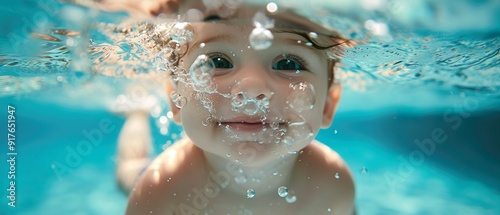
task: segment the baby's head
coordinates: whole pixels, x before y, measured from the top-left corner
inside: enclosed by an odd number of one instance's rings
[[[264,7],[241,6],[232,15],[222,18],[218,15],[208,13],[202,21],[179,24],[182,28],[193,32],[195,37],[190,41],[180,42],[176,47],[179,57],[170,67],[172,74],[167,89],[171,99],[171,108],[175,121],[182,124],[187,135],[197,146],[207,152],[238,161],[250,165],[296,153],[312,141],[321,127],[330,127],[339,98],[341,89],[339,85],[334,83],[334,67],[343,48],[351,43],[343,37],[291,12],[284,11],[273,14],[265,11]]]

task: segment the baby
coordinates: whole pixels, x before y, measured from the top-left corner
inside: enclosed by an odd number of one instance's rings
[[[330,148],[314,139],[320,128],[326,128],[331,125],[341,92],[341,86],[334,81],[334,67],[338,59],[338,53],[350,43],[335,33],[289,11],[246,5],[235,7],[221,13],[221,7],[210,8],[197,1],[187,1],[180,5],[175,1],[175,7],[163,11],[188,12],[200,16],[187,23],[181,23],[176,26],[194,35],[191,41],[172,37],[167,43],[174,51],[165,55],[170,61],[168,67],[171,73],[167,86],[173,120],[184,127],[186,137],[165,150],[142,171],[138,167],[146,163],[147,150],[140,148],[124,149],[127,142],[139,141],[148,142],[148,138],[137,137],[149,132],[148,128],[133,125],[147,124],[147,113],[138,113],[130,116],[120,137],[118,178],[125,188],[132,187],[126,214],[336,214],[355,215],[354,200],[354,183],[349,169],[340,156]],[[124,163],[128,155],[137,161]],[[127,173],[128,164],[135,170]]]

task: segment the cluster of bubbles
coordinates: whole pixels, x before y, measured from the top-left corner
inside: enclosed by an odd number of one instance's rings
[[[264,126],[259,134],[255,134],[260,144],[271,142],[283,144],[287,149],[289,154],[297,154],[297,151],[288,150],[290,148],[298,142],[310,141],[314,135],[311,126],[307,124],[302,115],[303,112],[313,109],[316,101],[314,88],[312,84],[305,82],[299,82],[289,86],[292,91],[286,98],[286,107],[285,107],[289,114],[289,122],[287,122],[285,126],[278,122],[271,122],[268,127]],[[257,98],[248,98],[245,93],[239,92],[232,96],[230,102],[233,111],[243,113],[250,116],[255,115],[258,113],[261,114],[263,123],[266,118],[266,114],[269,110],[269,100],[267,97]],[[229,127],[224,128],[231,138],[239,138]],[[271,137],[272,140],[265,142],[266,137]]]
[[[235,13],[240,5],[242,4],[243,0],[203,0],[202,2],[205,6],[208,11],[216,11],[219,16],[223,18],[229,17]]]
[[[212,59],[206,55],[199,55],[195,60],[191,66],[189,70],[190,79],[192,84],[193,89],[197,92],[204,93],[217,93],[217,86],[212,80],[214,73],[215,67],[214,63]]]
[[[157,71],[171,74],[170,79],[173,86],[175,86],[180,82],[186,85],[187,87],[195,90],[195,99],[199,100],[207,110],[211,113],[213,112],[213,105],[206,93],[217,93],[217,85],[211,80],[214,72],[214,63],[207,55],[199,55],[187,72],[186,70],[178,66],[180,55],[187,50],[187,43],[192,41],[194,34],[191,25],[185,22],[174,22],[172,23],[159,23],[149,27],[147,32],[154,42],[153,46],[160,50],[154,55],[153,64]],[[169,97],[177,108],[182,108],[188,103],[190,96],[181,95],[179,92],[173,91]]]
[[[261,98],[250,98],[243,92],[239,92],[237,93],[231,97],[230,103],[233,111],[238,112],[242,112],[250,116],[256,115],[258,113],[263,113],[264,116],[267,111],[268,111],[269,107],[269,98],[265,97]]]
[[[287,187],[285,186],[280,186],[277,190],[278,195],[282,198],[285,198],[288,203],[294,203],[296,200],[296,196],[294,195],[290,195],[289,197],[289,191]],[[255,190],[253,189],[247,189],[246,193],[246,197],[249,199],[254,198],[256,194]]]
[[[157,43],[161,44],[161,50],[155,55],[154,60],[154,64],[156,69],[160,71],[171,71],[175,72],[179,70],[177,66],[179,59],[179,53],[183,50],[181,49],[186,49],[187,43],[192,40],[194,34],[190,28],[190,24],[183,22],[177,22],[173,24],[166,24],[160,23],[155,25],[152,38],[158,40]]]
[[[179,82],[194,90],[194,96],[212,116],[214,112],[214,106],[210,94],[215,94],[229,99],[232,111],[250,116],[261,115],[263,123],[266,118],[266,113],[269,112],[270,101],[268,97],[250,97],[244,92],[238,92],[233,95],[220,93],[213,79],[215,68],[213,60],[207,55],[199,55],[194,61],[187,72],[178,66],[179,55],[187,42],[192,40],[193,32],[189,29],[189,25],[184,23],[158,24],[152,30],[155,38],[159,41],[165,41],[162,47],[154,56],[154,65],[158,72],[172,72],[171,79],[174,85]],[[291,92],[286,99],[285,108],[290,111],[292,120],[284,127],[277,122],[270,123],[268,127],[264,125],[262,131],[257,134],[259,143],[263,144],[266,137],[277,144],[282,143],[285,147],[290,148],[297,142],[307,141],[313,137],[312,129],[305,121],[301,114],[306,111],[313,109],[315,103],[314,88],[311,84],[304,82],[289,85]],[[270,46],[273,38],[271,32],[267,29],[273,27],[273,21],[269,19],[262,13],[257,13],[254,18],[255,27],[250,36],[250,43],[253,49],[264,49]],[[174,91],[170,96],[176,107],[183,108],[192,96],[186,97]],[[295,195],[289,195],[288,187],[280,186],[277,191],[279,196],[283,198],[289,203],[293,203],[297,200]],[[237,184],[244,184],[249,180],[242,174],[233,178]],[[225,130],[230,138],[239,138],[227,125]],[[255,189],[247,189],[246,198],[254,198],[256,194]],[[210,117],[202,123],[208,125]],[[232,87],[237,87],[238,82]],[[169,32],[168,36],[164,32]]]
[[[187,49],[187,43],[191,41],[194,35],[192,28],[188,23],[180,22],[162,22],[160,23],[135,23],[134,27],[126,26],[106,26],[123,37],[114,39],[120,41],[127,41],[127,44],[134,44],[138,47],[142,47],[150,51],[133,54],[153,56],[151,62],[158,72],[172,73],[171,80],[174,85],[179,82],[194,90],[194,99],[198,100],[209,113],[210,117],[202,121],[203,125],[208,125],[215,112],[212,98],[213,94],[229,99],[233,111],[251,116],[257,115],[262,116],[263,123],[269,110],[270,102],[268,97],[258,98],[249,97],[245,92],[239,92],[233,95],[218,92],[217,85],[212,79],[215,71],[214,61],[207,55],[199,55],[187,71],[179,67],[179,55]],[[294,91],[288,96],[286,106],[296,114],[296,119],[286,126],[281,126],[280,123],[274,122],[268,126],[264,126],[259,138],[259,143],[264,143],[263,137],[271,137],[275,143],[284,143],[288,147],[292,146],[295,142],[309,139],[313,135],[310,126],[306,124],[300,115],[303,111],[312,109],[315,101],[313,85],[303,83],[299,83],[289,86]],[[270,19],[262,12],[257,12],[253,18],[253,23],[255,27],[250,36],[250,44],[255,49],[265,49],[271,45],[273,37],[269,29],[274,27],[274,21]],[[191,95],[175,92],[169,95],[177,108],[182,108],[190,101]],[[230,127],[225,126],[225,130],[231,138],[239,138],[236,134],[232,132]],[[99,59],[105,63],[103,56],[110,56],[105,53],[101,53]],[[100,49],[96,47],[94,51],[112,49]],[[118,34],[110,34],[116,36]]]
[[[184,71],[183,69],[179,69],[175,72],[174,77],[174,81],[180,81],[188,87],[194,91],[194,99],[200,102],[207,112],[211,116],[201,122],[204,126],[208,126],[211,121],[212,121],[212,117],[215,112],[214,105],[211,96],[213,94],[222,96],[227,98],[230,95],[223,94],[217,91],[217,84],[212,80],[215,70],[215,66],[213,60],[209,56],[202,54],[197,57],[190,67],[188,72]]]
[[[292,122],[289,122],[286,135],[283,137],[282,141],[287,149],[291,148],[295,143],[299,142],[310,141],[314,135],[311,126],[304,121],[306,120],[302,117],[301,113],[313,109],[316,101],[315,92],[313,85],[309,83],[305,82],[298,82],[300,83],[290,84],[292,91],[288,96],[286,100],[286,106],[290,113]],[[290,154],[296,154],[296,151],[289,151]]]
[[[229,99],[232,111],[245,114],[249,116],[260,115],[264,123],[267,111],[269,112],[270,101],[268,97],[250,97],[244,92],[238,92],[233,95],[220,93],[217,86],[213,80],[215,69],[214,61],[209,56],[202,54],[197,57],[187,71],[177,66],[179,59],[179,54],[182,50],[183,45],[191,40],[192,36],[192,32],[188,30],[188,25],[184,24],[177,24],[172,26],[163,26],[157,27],[157,32],[163,32],[168,29],[173,35],[162,50],[161,49],[155,57],[155,62],[156,68],[162,71],[172,71],[172,81],[174,84],[180,82],[194,90],[194,99],[200,102],[203,106],[212,116],[214,112],[214,106],[210,96],[213,94]],[[285,147],[290,148],[297,142],[308,141],[314,136],[311,127],[305,121],[301,114],[306,111],[313,109],[316,101],[314,88],[310,83],[301,82],[289,85],[291,92],[286,99],[285,107],[290,113],[292,120],[284,126],[277,122],[270,123],[269,126],[263,126],[262,132],[258,132],[259,139],[259,143],[264,143],[265,137],[272,137],[272,141],[277,144],[282,143]],[[263,13],[257,13],[254,18],[254,23],[256,27],[250,36],[251,44],[254,49],[265,49],[271,45],[272,35],[268,29],[273,27],[273,22],[266,17]],[[185,106],[189,99],[175,91],[170,96],[176,107],[181,108]],[[282,186],[278,188],[278,195],[283,198],[289,203],[294,203],[297,197],[289,194],[288,187]],[[234,178],[235,182],[239,184],[244,184],[249,180],[242,174]],[[230,138],[239,138],[233,131],[232,132],[230,127],[225,126],[225,130]],[[248,189],[246,192],[246,198],[254,198],[256,194],[254,189]],[[209,125],[210,117],[203,122],[204,125]],[[232,87],[237,87],[238,82]]]
[[[314,87],[312,84],[305,82],[298,82],[300,83],[290,84],[289,86],[293,91],[289,95],[287,99],[286,104],[293,110],[298,113],[308,110],[310,110],[314,108],[315,100],[316,100],[314,92]]]
[[[258,12],[254,15],[253,19],[253,23],[255,27],[252,31],[249,37],[250,46],[254,49],[257,50],[261,50],[269,48],[272,44],[272,40],[275,38],[269,29],[274,27],[274,20],[273,20],[269,18],[262,12]]]
[[[168,111],[167,102],[162,99],[164,94],[164,81],[170,72],[176,73],[181,70],[177,66],[179,59],[179,55],[186,47],[187,42],[191,41],[194,35],[188,24],[177,20],[171,20],[167,22],[164,20],[160,22],[124,22],[119,25],[102,23],[99,27],[102,32],[108,36],[114,42],[110,44],[103,41],[97,41],[91,40],[89,51],[94,63],[94,70],[105,76],[111,76],[117,79],[124,78],[131,81],[127,82],[128,92],[118,96],[111,108],[114,112],[128,112],[139,109],[148,110],[155,120],[160,133],[164,135],[168,134],[169,119],[173,117],[172,113]],[[181,108],[188,102],[186,98],[174,92],[170,96],[176,107]],[[154,98],[154,102],[144,102],[142,97],[146,96]],[[140,107],[134,103],[145,104]]]
[[[177,66],[179,58],[179,52],[181,52],[187,42],[191,41],[194,35],[187,24],[183,22],[174,22],[172,23],[140,23],[134,28],[115,28],[115,31],[119,31],[128,36],[127,40],[134,41],[129,43],[132,49],[131,52],[137,55],[149,55],[139,57],[143,60],[151,59],[152,65],[147,67],[152,67],[156,69],[147,71],[135,70],[135,75],[144,75],[140,77],[150,81],[141,84],[133,89],[141,89],[149,92],[150,95],[159,94],[150,92],[156,88],[150,85],[159,86],[160,92],[165,91],[162,83],[168,72],[179,70]],[[163,135],[168,135],[169,118],[173,117],[171,112],[164,113],[168,110],[165,103],[158,102],[149,107],[151,116],[155,118],[157,126]],[[187,103],[187,99],[179,94],[173,92],[170,96],[175,106],[181,108]],[[149,52],[133,51],[134,48],[140,50],[144,48]],[[138,66],[133,66],[126,64],[129,68],[135,68]],[[143,94],[148,94],[148,92],[143,92]]]

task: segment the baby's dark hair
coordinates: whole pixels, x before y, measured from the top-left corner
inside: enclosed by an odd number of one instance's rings
[[[293,33],[301,36],[305,38],[310,44],[314,48],[320,51],[324,54],[327,59],[328,79],[328,88],[333,84],[335,79],[334,70],[335,66],[340,60],[346,48],[355,46],[355,42],[351,40],[345,38],[335,31],[331,31],[327,34],[323,33],[317,33],[311,34],[311,32],[286,28],[281,28],[277,29],[272,29],[272,32],[279,33]],[[190,43],[188,40],[187,42],[179,46],[176,53],[170,53],[170,55],[165,57],[169,58],[173,57],[179,59],[183,57],[188,51],[191,47]],[[170,37],[165,41],[161,41],[165,44],[168,44],[174,38]],[[179,62],[175,61],[171,66],[177,67]],[[194,31],[191,26],[187,25],[190,31]]]

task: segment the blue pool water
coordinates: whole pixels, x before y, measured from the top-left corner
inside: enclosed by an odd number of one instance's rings
[[[500,1],[373,1],[381,4],[361,4],[369,1],[317,1],[305,4],[303,14],[335,28],[348,37],[363,42],[355,48],[347,51],[341,67],[337,74],[344,87],[341,103],[332,127],[321,131],[317,138],[338,152],[352,169],[355,178],[357,214],[500,214],[500,169],[498,165],[500,161],[500,90],[500,23]],[[26,0],[9,3],[0,3],[2,26],[0,30],[0,110],[0,137],[7,137],[8,105],[15,107],[16,127],[16,208],[9,207],[9,162],[2,161],[0,172],[0,187],[4,190],[0,208],[0,214],[124,214],[127,199],[119,190],[114,180],[116,140],[124,118],[109,111],[111,104],[132,80],[127,80],[121,76],[110,78],[92,74],[69,59],[77,59],[70,53],[54,50],[61,46],[60,42],[48,42],[28,36],[32,32],[44,33],[68,42],[68,37],[53,33],[52,29],[70,29],[80,31],[86,28],[97,28],[68,18],[67,14],[83,13],[89,15],[92,23],[112,23],[123,18],[126,14],[98,13],[71,4],[48,1]],[[170,123],[166,136],[157,129],[153,129],[156,153],[160,153],[166,142],[179,139],[181,129]],[[82,141],[94,142],[94,146],[88,154],[73,157],[74,165],[63,171],[56,171],[54,166],[67,164],[67,156],[73,156],[76,145]],[[90,30],[87,36],[97,42],[111,42],[110,38],[96,30]],[[0,152],[2,160],[8,160],[6,138],[1,141]],[[102,120],[111,123],[105,132],[99,127]],[[34,57],[41,52],[51,56],[50,60]],[[101,132],[101,138],[87,136],[88,132]],[[157,118],[151,117],[151,126],[158,129]],[[426,142],[425,148],[416,143]],[[389,32],[382,34],[385,25]],[[300,1],[286,1],[295,5]]]
[[[497,180],[500,173],[497,167],[498,161],[498,147],[492,142],[500,137],[497,131],[500,118],[499,113],[477,113],[465,120],[463,125],[455,131],[447,128],[448,124],[442,122],[441,113],[427,114],[409,114],[395,110],[374,115],[361,112],[351,112],[341,109],[331,129],[321,131],[317,139],[326,143],[341,154],[353,170],[357,188],[357,208],[360,214],[499,214],[500,188]],[[24,100],[13,99],[8,102],[16,106],[18,119],[18,148],[16,208],[9,208],[4,198],[0,208],[3,214],[123,214],[126,204],[126,197],[119,190],[114,179],[116,140],[123,118],[101,110],[85,110]],[[105,135],[97,146],[68,172],[56,172],[50,167],[57,162],[64,164],[71,148],[75,148],[80,141],[91,140],[83,132],[98,128],[100,120],[108,120],[112,121],[113,130]],[[437,146],[434,154],[425,157],[421,164],[410,163],[410,154],[419,149],[412,143],[416,139],[430,138],[432,129],[440,127],[444,129],[449,139]],[[161,151],[161,144],[172,139],[155,131],[156,152]],[[394,174],[394,180],[388,180],[387,174]],[[2,177],[2,183],[6,186],[6,180]],[[1,171],[6,174],[5,165]],[[171,127],[174,133],[177,128]],[[1,129],[7,129],[4,124]]]

